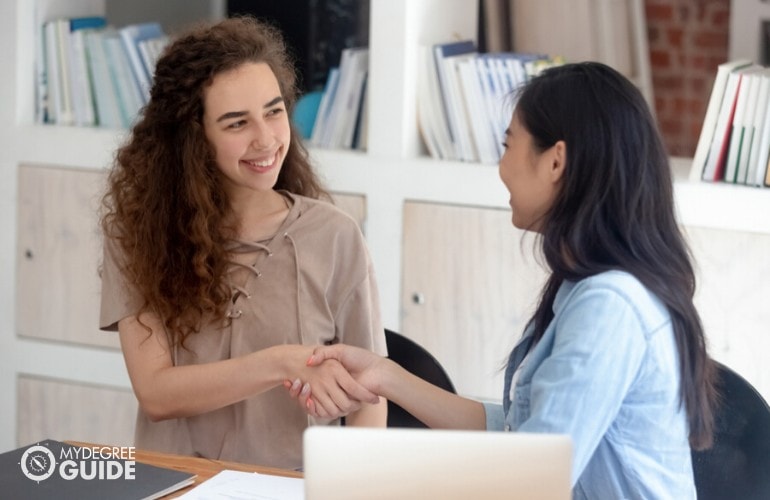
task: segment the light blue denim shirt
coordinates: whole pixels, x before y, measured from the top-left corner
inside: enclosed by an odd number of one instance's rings
[[[577,282],[565,282],[558,291],[553,306],[555,316],[542,337],[519,366],[512,402],[504,397],[504,405],[485,404],[488,430],[504,430],[568,434],[573,440],[573,499],[692,499],[696,497],[691,461],[686,412],[680,402],[679,392],[680,378],[678,356],[670,316],[665,306],[636,279],[627,273],[612,270]],[[508,367],[505,394],[509,394],[512,370]],[[532,334],[528,329],[523,338]]]

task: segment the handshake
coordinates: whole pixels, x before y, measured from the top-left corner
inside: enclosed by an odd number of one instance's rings
[[[290,396],[295,399],[308,415],[319,418],[332,419],[344,416],[357,411],[365,405],[380,403],[380,396],[384,396],[383,382],[389,369],[398,365],[385,358],[365,349],[341,344],[326,346],[319,346],[315,348],[303,367],[293,380],[287,379],[283,383]]]

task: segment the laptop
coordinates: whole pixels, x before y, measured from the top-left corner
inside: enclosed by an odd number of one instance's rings
[[[572,453],[571,439],[565,435],[393,428],[362,428],[314,426],[304,432],[304,475],[306,500],[375,500],[409,500],[486,499],[569,500],[571,496],[570,484]]]

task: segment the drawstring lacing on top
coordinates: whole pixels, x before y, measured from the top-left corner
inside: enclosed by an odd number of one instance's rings
[[[245,253],[252,253],[260,251],[266,252],[268,256],[272,256],[272,251],[265,245],[260,243],[236,240],[228,244],[227,249],[230,253],[234,253],[238,254]],[[241,317],[243,310],[234,307],[240,297],[251,298],[251,294],[243,287],[233,283],[233,280],[229,280],[232,294],[231,303],[233,304],[226,314],[227,318],[233,319]],[[248,265],[230,260],[226,273],[230,275],[243,268],[258,278],[262,277],[262,273],[256,268],[256,264]]]
[[[302,313],[300,296],[301,286],[301,276],[298,251],[294,240],[288,232],[284,232],[283,236],[291,245],[293,252],[295,266],[296,284],[296,298],[297,302],[296,313],[296,317],[298,336],[298,343],[304,344],[304,337],[302,325]],[[267,253],[267,257],[272,257],[273,253],[268,246],[260,243],[235,240],[227,248],[230,253],[250,253],[259,251],[263,251]],[[232,305],[226,316],[231,319],[236,319],[242,316],[243,312],[240,308],[235,307],[239,298],[244,297],[249,300],[252,296],[245,287],[234,284],[231,282],[230,286],[232,291]],[[252,265],[248,265],[238,262],[230,261],[227,273],[231,274],[242,268],[247,270],[257,278],[261,278],[262,274],[256,266],[256,263]]]

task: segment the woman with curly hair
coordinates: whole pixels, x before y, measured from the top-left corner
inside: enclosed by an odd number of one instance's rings
[[[328,198],[289,119],[296,97],[295,74],[279,31],[252,18],[234,18],[191,30],[170,45],[157,63],[150,99],[126,143],[118,150],[104,199],[102,226],[105,237],[100,327],[118,333],[128,372],[139,403],[135,446],[169,452],[289,468],[301,467],[301,432],[311,423],[334,423],[338,420],[309,418],[285,395],[282,385],[300,380],[313,382],[314,396],[332,413],[349,413],[347,425],[385,426],[386,406],[351,378],[341,366],[306,367],[314,346],[343,342],[385,355],[384,337],[372,265],[361,233],[354,221],[322,198]]]

